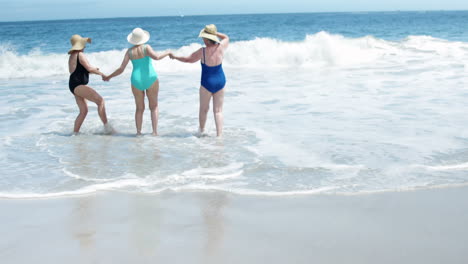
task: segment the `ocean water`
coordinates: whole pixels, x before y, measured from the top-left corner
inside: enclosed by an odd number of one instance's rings
[[[0,23],[0,198],[36,198],[95,193],[101,191],[148,193],[218,190],[244,195],[296,195],[317,193],[354,194],[466,185],[468,178],[468,12],[376,12],[370,13],[331,13],[127,18]],[[142,27],[151,33],[150,46],[159,51],[170,49],[179,54],[189,54],[203,44],[197,36],[203,25],[211,23],[232,38],[223,64],[227,79],[225,102],[225,136],[221,139],[216,139],[213,117],[210,112],[207,127],[208,137],[197,137],[200,63],[184,64],[168,59],[153,62],[160,79],[159,105],[160,109],[159,136],[152,138],[149,114],[145,112],[142,137],[134,137],[134,102],[129,83],[131,64],[122,75],[105,84],[96,76],[91,77],[90,84],[105,98],[109,120],[117,131],[115,135],[105,135],[93,104],[78,136],[70,136],[78,109],[68,89],[67,53],[71,34],[79,34],[94,39],[86,50],[89,61],[107,74],[119,66],[127,47],[126,36],[135,27]]]

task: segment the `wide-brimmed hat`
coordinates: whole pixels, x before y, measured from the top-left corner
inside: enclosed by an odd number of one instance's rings
[[[217,34],[217,29],[215,25],[213,24],[209,24],[211,25],[206,25],[205,28],[200,31],[199,37],[208,39],[216,42],[219,43],[220,41],[216,34]]]
[[[149,32],[144,30],[140,28],[135,28],[127,37],[128,42],[134,45],[140,45],[145,43],[150,39],[150,35]]]
[[[68,52],[69,55],[72,51],[81,50],[82,50],[86,47],[86,43],[91,43],[91,38],[84,38],[79,35],[76,34],[72,36],[70,40],[72,47]]]

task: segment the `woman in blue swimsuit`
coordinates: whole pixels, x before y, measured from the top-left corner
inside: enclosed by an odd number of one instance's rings
[[[213,108],[217,133],[218,137],[222,136],[223,124],[223,114],[224,88],[226,81],[222,66],[224,52],[227,48],[229,43],[229,37],[223,33],[217,32],[217,29],[215,25],[211,24],[202,29],[199,35],[203,40],[206,46],[201,48],[190,55],[185,57],[170,54],[171,58],[184,62],[193,63],[200,60],[201,62],[202,71],[200,92],[199,129],[200,134],[204,132],[211,97],[213,97]]]
[[[151,59],[160,60],[169,55],[169,52],[164,52],[161,54],[156,53],[151,47],[150,45],[144,44],[149,40],[150,36],[149,32],[145,31],[140,28],[135,28],[127,37],[128,42],[134,45],[126,52],[121,66],[109,76],[103,78],[104,81],[108,81],[112,78],[117,76],[123,73],[129,61],[132,60],[133,69],[131,79],[131,85],[136,105],[135,120],[137,132],[137,135],[141,135],[143,115],[145,105],[144,100],[145,92],[148,99],[151,113],[152,127],[153,130],[152,135],[157,135],[158,111],[158,98],[159,84],[158,77],[153,67]]]

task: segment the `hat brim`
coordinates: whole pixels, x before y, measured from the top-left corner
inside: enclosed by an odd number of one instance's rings
[[[69,55],[72,51],[82,50],[86,47],[86,43],[90,43],[92,42],[91,38],[81,38],[80,40],[76,42],[68,52]]]
[[[144,35],[144,37],[139,41],[135,41],[133,38],[133,34],[131,33],[127,36],[127,40],[130,44],[135,45],[140,45],[146,43],[150,38],[150,33],[148,31],[144,30],[143,29]]]
[[[204,38],[214,41],[218,43],[220,42],[219,38],[216,35],[212,34],[206,33],[204,29],[203,28],[200,32],[199,36],[200,38]]]

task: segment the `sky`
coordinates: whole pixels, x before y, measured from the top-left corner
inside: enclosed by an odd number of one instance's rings
[[[431,10],[468,10],[468,0],[389,0],[385,1],[373,0],[288,0],[284,1],[266,0],[176,0],[163,1],[151,0],[69,0],[0,0],[0,21],[58,20],[62,19],[97,18],[155,16],[196,15],[227,14],[277,13],[318,12],[345,12],[368,11],[408,11]]]

